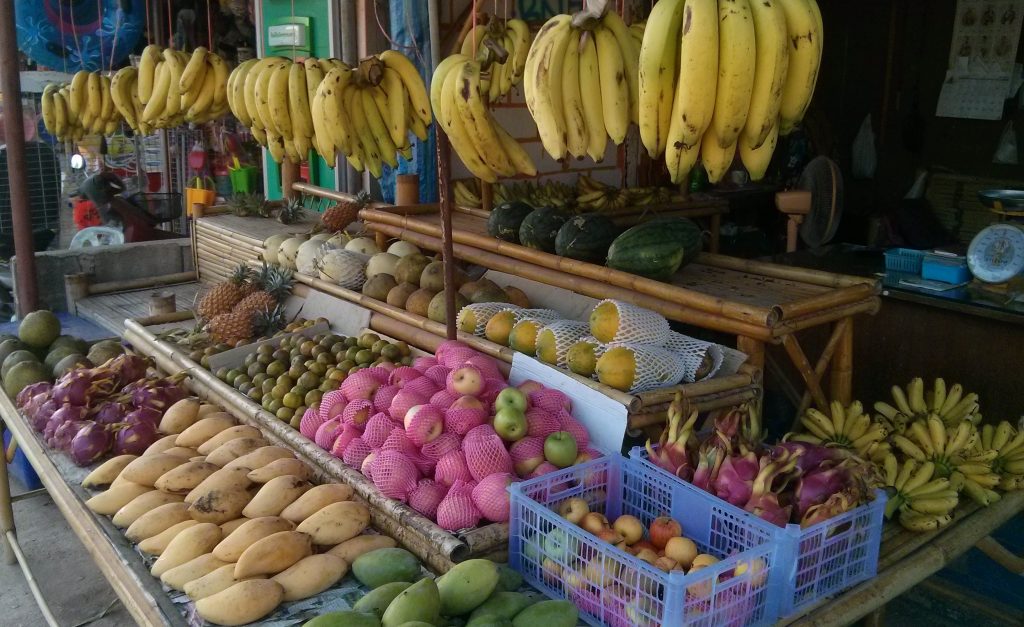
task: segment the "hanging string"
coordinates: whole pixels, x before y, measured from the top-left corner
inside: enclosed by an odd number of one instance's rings
[[[85,69],[85,60],[82,54],[82,52],[77,34],[77,29],[72,28],[72,32],[75,45],[78,54],[79,62],[81,66],[81,69]],[[71,23],[75,25],[74,8],[74,2],[69,5]]]
[[[145,9],[146,34],[147,40],[147,45],[152,43],[152,26],[150,12],[150,2],[147,0],[144,1]]]
[[[99,40],[99,62],[98,71],[102,71],[104,64],[103,35],[103,30],[102,19],[103,17],[102,0],[97,0],[97,19],[100,23],[100,28],[97,29],[97,33]]]
[[[393,49],[399,49],[410,50],[421,64],[426,65],[418,46],[413,37],[414,45],[409,45],[401,44],[393,39],[385,28],[381,20],[378,9],[378,1],[373,1],[374,15],[378,28],[382,35],[389,43]],[[405,13],[408,17],[408,12]]]
[[[292,22],[294,25],[296,16],[295,13],[295,0],[291,0],[291,16]],[[297,57],[297,51],[294,38],[293,37],[292,46],[292,56],[293,62]]]
[[[66,47],[65,34],[62,27],[60,31],[61,44],[63,69],[65,74],[68,73],[67,60]],[[58,8],[60,24],[64,24],[63,15],[63,3],[58,2]]]
[[[168,32],[168,47],[173,49],[175,47],[174,45],[173,12],[172,4],[172,0],[167,0],[167,10]]]
[[[213,43],[212,20],[212,14],[210,0],[207,0],[206,3],[207,15],[208,37],[208,50],[213,53]],[[293,1],[293,8],[294,6],[294,0]]]
[[[113,72],[114,58],[117,45],[123,12],[121,9],[115,9],[116,20],[114,27],[114,35],[109,62],[108,71]]]

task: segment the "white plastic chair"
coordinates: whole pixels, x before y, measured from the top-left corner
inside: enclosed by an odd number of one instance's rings
[[[119,229],[102,226],[96,227],[88,227],[77,232],[73,237],[68,248],[72,249],[99,246],[118,245],[124,244],[124,233]]]

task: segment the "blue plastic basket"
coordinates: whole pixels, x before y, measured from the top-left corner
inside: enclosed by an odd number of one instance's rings
[[[824,598],[871,578],[876,574],[886,498],[885,492],[878,489],[874,500],[845,513],[804,529],[793,523],[784,528],[769,524],[772,535],[781,547],[781,562],[787,565],[788,571],[784,576],[786,589],[779,607],[780,616],[792,615]],[[641,447],[634,447],[630,452],[630,459],[642,464],[646,473],[656,472],[661,476],[680,485],[686,485],[710,497],[733,516],[761,520],[755,516],[676,477],[649,461],[647,451]]]
[[[552,597],[569,599],[579,608],[581,619],[591,625],[655,627],[660,626],[700,625],[710,627],[770,624],[776,617],[785,582],[778,543],[774,541],[770,523],[733,514],[719,505],[713,497],[695,488],[647,471],[641,464],[616,454],[511,485],[510,564],[531,584]],[[586,499],[592,511],[603,512],[611,521],[622,514],[636,515],[646,526],[659,515],[670,515],[682,524],[685,535],[695,541],[701,551],[723,559],[719,563],[688,575],[680,571],[666,573],[600,539],[561,517],[553,508],[571,496]]]
[[[893,248],[884,252],[886,270],[891,271],[916,274],[921,274],[923,260],[925,255],[924,251],[914,249],[902,248]]]

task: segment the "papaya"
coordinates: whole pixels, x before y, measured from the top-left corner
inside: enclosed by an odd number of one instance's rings
[[[578,611],[573,603],[563,600],[548,600],[536,603],[526,608],[514,617],[512,621],[513,627],[533,627],[540,625],[547,627],[576,627],[578,620]]]
[[[390,604],[399,594],[412,585],[410,582],[392,582],[380,586],[370,591],[356,602],[353,606],[354,611],[372,613],[379,617],[383,616],[384,612]]]
[[[412,581],[419,579],[421,572],[420,564],[416,556],[403,548],[382,548],[362,555],[352,563],[352,573],[361,583],[372,589],[391,582]]]
[[[460,616],[469,613],[488,599],[494,591],[498,583],[499,577],[497,565],[493,561],[482,559],[471,559],[458,564],[436,580],[441,602],[441,613],[446,616]]]
[[[398,595],[385,611],[381,619],[382,627],[396,627],[412,621],[421,621],[435,625],[440,619],[440,599],[438,589],[434,580],[430,578],[424,578],[409,587]]]

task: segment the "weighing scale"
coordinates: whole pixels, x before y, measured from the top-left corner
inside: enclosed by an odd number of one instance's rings
[[[979,200],[992,211],[1008,221],[995,223],[981,230],[972,240],[968,248],[967,263],[976,280],[981,283],[978,287],[987,291],[999,293],[1011,300],[1024,300],[1024,223],[1013,221],[1024,218],[1024,190],[983,190],[978,193]]]

